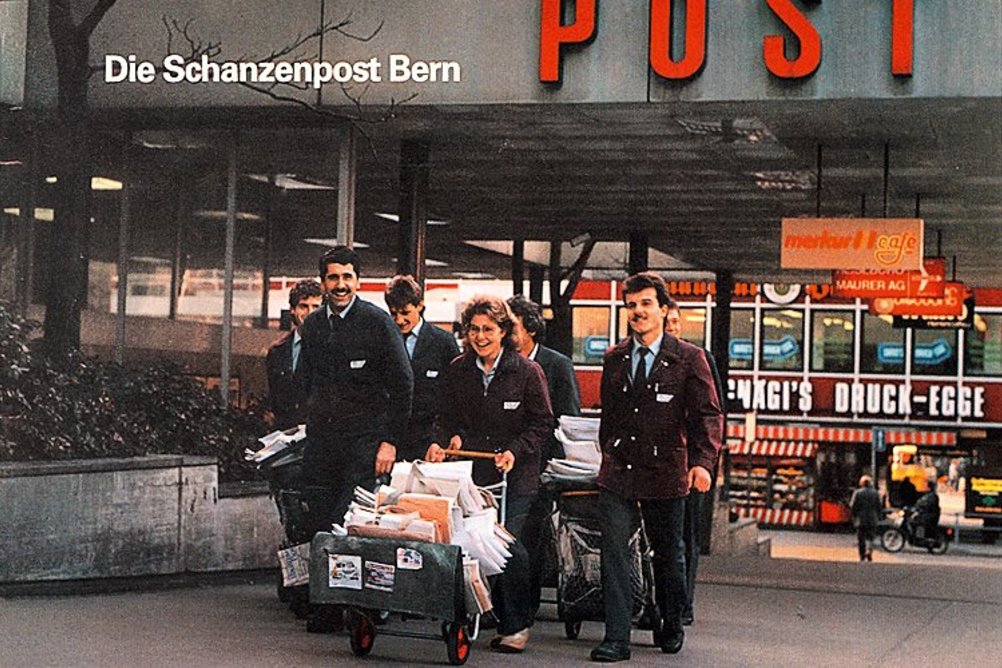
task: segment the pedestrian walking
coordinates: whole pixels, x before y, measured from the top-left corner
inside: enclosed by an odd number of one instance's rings
[[[863,474],[859,481],[859,487],[854,491],[850,501],[850,506],[853,523],[856,529],[859,554],[860,561],[872,561],[872,545],[881,514],[881,504],[879,495],[873,485],[872,477]]]

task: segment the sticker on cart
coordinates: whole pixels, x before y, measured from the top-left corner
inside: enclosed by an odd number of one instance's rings
[[[354,555],[330,554],[328,559],[329,565],[329,588],[340,588],[362,590],[362,556]]]
[[[386,564],[377,562],[365,561],[365,588],[388,592],[392,592],[394,588],[395,576],[395,567],[391,564]]]
[[[399,570],[421,570],[423,567],[423,556],[419,551],[410,548],[398,547],[396,554],[396,565]]]

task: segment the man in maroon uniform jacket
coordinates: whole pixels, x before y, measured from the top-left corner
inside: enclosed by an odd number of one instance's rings
[[[631,336],[608,350],[604,358],[601,391],[602,414],[600,432],[603,459],[598,479],[602,528],[601,557],[606,626],[604,641],[591,652],[592,660],[609,662],[629,659],[632,602],[629,544],[635,514],[638,504],[653,552],[655,596],[661,618],[655,629],[655,641],[666,654],[680,652],[684,637],[681,615],[685,600],[685,584],[682,563],[685,499],[690,489],[705,491],[711,486],[710,474],[721,443],[722,413],[703,350],[664,333],[670,299],[663,281],[656,274],[642,273],[627,278],[624,288],[624,304],[628,312]]]

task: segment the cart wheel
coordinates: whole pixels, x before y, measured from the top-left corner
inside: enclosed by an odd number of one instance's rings
[[[349,613],[350,644],[352,651],[355,656],[364,656],[370,653],[373,646],[376,633],[375,628],[370,619],[364,614],[352,609]]]
[[[448,627],[446,634],[446,643],[449,662],[453,665],[461,665],[465,664],[470,654],[471,644],[470,640],[464,625],[457,622],[453,622]]]
[[[582,623],[581,621],[565,621],[564,625],[566,638],[570,640],[576,640],[579,636]]]

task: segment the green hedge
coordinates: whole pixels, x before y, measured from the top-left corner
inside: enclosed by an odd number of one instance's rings
[[[180,367],[167,363],[122,366],[78,355],[55,362],[33,349],[29,337],[37,323],[27,322],[0,303],[0,460],[17,461],[124,457],[151,454],[185,454],[213,456],[219,459],[221,481],[252,480],[258,476],[254,467],[243,461],[243,449],[256,446],[256,438],[269,431],[256,411],[220,407],[218,396],[182,373]]]

